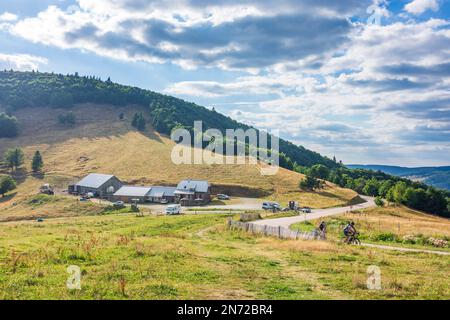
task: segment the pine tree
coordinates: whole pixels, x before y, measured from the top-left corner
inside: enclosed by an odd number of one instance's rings
[[[23,151],[19,148],[14,148],[16,149],[8,149],[6,152],[4,157],[6,162],[8,165],[12,170],[16,169],[22,165],[24,161],[24,155]]]
[[[39,151],[36,151],[33,157],[32,162],[32,169],[34,173],[40,172],[43,166],[43,159]]]

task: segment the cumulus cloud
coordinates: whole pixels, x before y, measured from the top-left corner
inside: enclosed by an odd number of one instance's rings
[[[209,96],[217,101],[227,97],[247,94],[276,95],[275,99],[263,99],[255,105],[230,106],[222,109],[232,116],[258,126],[280,128],[284,136],[329,155],[342,153],[348,157],[355,153],[358,157],[369,150],[374,157],[384,156],[387,149],[393,149],[389,156],[401,158],[406,154],[432,148],[426,141],[432,141],[434,155],[441,153],[441,157],[449,157],[448,127],[450,123],[450,102],[448,88],[450,82],[449,57],[450,34],[447,21],[434,19],[419,23],[398,23],[382,26],[356,26],[349,42],[330,56],[300,59],[294,63],[280,63],[270,69],[268,74],[237,78],[229,82],[199,82],[193,81],[176,83],[167,89],[169,93],[185,96]],[[318,67],[308,68],[312,63]]]
[[[38,70],[39,66],[44,65],[48,63],[47,59],[42,57],[25,54],[4,54],[0,53],[0,69],[11,69],[24,71],[27,70]]]
[[[0,22],[9,22],[16,21],[18,18],[18,16],[9,12],[5,12],[1,14],[0,15]]]
[[[415,15],[419,15],[423,13],[428,10],[437,11],[439,8],[439,4],[438,0],[413,0],[405,6],[405,11]]]
[[[198,0],[158,1],[101,0],[97,1],[78,0],[79,9],[68,11],[53,5],[36,16],[18,21],[12,29],[12,33],[31,41],[64,48],[75,48],[114,58],[136,61],[176,63],[186,68],[203,66],[245,70],[254,72],[283,61],[293,61],[320,54],[339,47],[347,41],[352,28],[348,18],[351,14],[357,12],[370,2],[353,0],[344,2],[340,1],[284,0],[275,4],[271,1],[220,1],[210,2]]]

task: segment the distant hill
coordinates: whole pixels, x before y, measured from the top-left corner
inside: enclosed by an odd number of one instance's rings
[[[364,169],[368,170],[381,171],[385,173],[401,177],[407,178],[414,181],[419,181],[432,186],[443,189],[450,190],[450,166],[432,167],[412,167],[414,168],[406,167],[395,166],[379,165],[345,165],[349,168],[354,169]]]

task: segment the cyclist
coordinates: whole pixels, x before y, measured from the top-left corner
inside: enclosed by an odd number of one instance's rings
[[[323,239],[326,239],[326,225],[325,221],[321,221],[321,222],[318,228],[320,235]]]
[[[344,234],[346,238],[344,241],[345,243],[349,243],[352,236],[353,237],[357,232],[355,227],[355,223],[352,221],[348,223],[344,229]]]

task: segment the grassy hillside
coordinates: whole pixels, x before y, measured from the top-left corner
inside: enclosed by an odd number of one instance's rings
[[[450,257],[419,253],[406,253],[362,247],[345,246],[335,242],[305,241],[287,241],[264,237],[255,237],[242,232],[225,230],[226,215],[193,215],[174,217],[142,217],[112,215],[99,217],[80,217],[49,220],[43,223],[31,222],[3,223],[0,231],[0,299],[441,299],[446,300],[450,299],[448,269]],[[65,269],[70,265],[78,265],[82,271],[81,290],[69,291],[66,287],[66,281],[69,275]],[[366,286],[367,276],[367,266],[378,265],[382,273],[382,290],[368,290]]]
[[[202,120],[204,130],[211,128],[220,129],[224,134],[226,129],[249,128],[249,127],[219,113],[183,100],[134,87],[121,85],[108,81],[102,81],[94,77],[81,77],[77,75],[60,75],[51,73],[0,71],[0,103],[13,110],[18,110],[23,108],[48,106],[53,107],[63,107],[68,109],[75,103],[91,103],[111,105],[119,107],[130,105],[138,105],[147,110],[151,117],[151,122],[158,133],[169,134],[174,127],[183,127],[192,131],[194,121]],[[320,163],[332,168],[339,166],[334,161],[319,154],[281,139],[280,145],[282,167],[291,168],[296,165],[309,166]]]
[[[77,106],[72,109],[78,120],[74,128],[65,128],[58,124],[57,117],[65,110],[50,108],[25,108],[15,112],[20,124],[21,135],[16,138],[0,138],[0,153],[11,147],[23,147],[26,157],[27,166],[14,176],[19,182],[15,195],[0,200],[0,219],[15,216],[30,216],[27,201],[36,194],[41,183],[48,182],[62,190],[70,183],[91,172],[111,173],[128,183],[173,185],[186,178],[207,179],[215,186],[215,190],[225,189],[233,195],[264,197],[278,200],[284,203],[290,200],[295,200],[312,207],[330,207],[344,204],[356,196],[355,192],[328,183],[324,189],[318,192],[300,192],[298,185],[304,175],[281,168],[276,176],[261,176],[260,165],[174,165],[170,157],[174,143],[168,138],[149,128],[144,132],[138,132],[131,127],[130,120],[133,115],[141,107],[126,107],[99,106],[90,104]],[[29,174],[32,155],[39,148],[44,158],[44,178],[33,177]],[[125,120],[119,120],[118,114],[125,112]],[[44,206],[41,211],[53,213]]]

